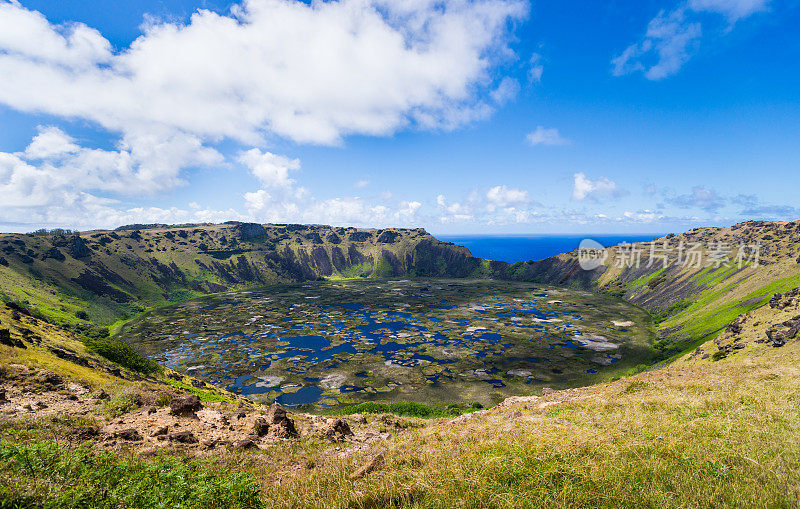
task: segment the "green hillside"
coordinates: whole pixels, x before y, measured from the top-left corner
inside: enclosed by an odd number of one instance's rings
[[[496,277],[532,281],[597,290],[619,296],[650,311],[658,325],[659,346],[663,359],[688,350],[714,337],[739,315],[765,305],[774,294],[800,286],[800,221],[788,222],[751,221],[727,227],[713,228],[699,228],[680,234],[663,237],[654,241],[659,249],[668,243],[667,266],[657,250],[651,264],[651,246],[642,246],[638,265],[627,252],[611,249],[603,265],[589,272],[580,268],[577,250],[540,261],[500,267],[495,272]],[[682,264],[690,247],[697,244],[700,263]],[[740,245],[746,246],[741,264],[736,260]],[[750,246],[758,245],[758,260],[752,259]],[[731,250],[716,262],[715,253],[721,253],[726,246]],[[683,253],[677,248],[683,245]]]
[[[42,317],[82,334],[98,334],[97,326],[104,327],[129,318],[147,309],[203,295],[271,284],[328,278],[332,279],[407,276],[468,276],[481,265],[465,248],[440,242],[421,229],[395,229],[373,230],[312,225],[262,225],[246,223],[216,225],[135,225],[110,231],[68,232],[39,232],[32,234],[0,234],[0,300],[19,303]]]

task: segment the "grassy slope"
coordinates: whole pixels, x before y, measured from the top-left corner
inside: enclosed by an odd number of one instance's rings
[[[267,488],[268,500],[292,493],[295,498],[285,506],[380,506],[392,503],[404,506],[516,507],[520,506],[705,507],[724,505],[755,507],[797,505],[800,494],[800,419],[797,415],[800,345],[795,344],[780,352],[763,348],[735,359],[696,366],[678,365],[611,383],[511,404],[478,415],[462,424],[437,424],[407,433],[381,448],[387,457],[384,466],[367,480],[349,481],[343,477],[377,451],[356,455],[342,463],[329,461],[320,469]]]
[[[496,272],[499,276],[592,288],[622,296],[654,314],[658,322],[658,331],[665,358],[691,349],[714,337],[739,315],[762,306],[776,293],[800,286],[800,222],[749,222],[721,228],[700,228],[681,234],[657,239],[659,245],[668,240],[674,249],[682,242],[687,246],[698,241],[707,247],[719,242],[731,245],[730,266],[711,267],[704,263],[700,267],[675,265],[677,254],[670,256],[668,268],[664,269],[661,259],[649,266],[650,248],[643,248],[640,267],[629,266],[612,251],[603,267],[592,272],[583,271],[578,267],[577,252],[563,254],[550,259],[529,264],[512,276],[505,273],[506,267]],[[747,263],[740,270],[734,262],[738,244],[752,245],[758,242],[762,245],[759,264]],[[704,262],[709,260],[709,249],[702,249]]]
[[[40,439],[7,441],[0,448],[0,474],[19,488],[17,496],[27,494],[66,508],[72,500],[101,502],[89,487],[98,487],[110,495],[106,506],[146,506],[150,490],[179,507],[181,502],[170,493],[180,493],[185,507],[228,506],[299,507],[500,507],[543,506],[711,507],[716,506],[766,507],[796,506],[800,501],[800,423],[797,408],[800,397],[800,343],[792,343],[780,349],[758,346],[734,357],[716,362],[679,362],[663,369],[644,373],[612,383],[554,393],[544,397],[521,398],[455,423],[440,419],[403,432],[388,441],[351,449],[309,438],[282,444],[260,454],[224,451],[211,458],[138,457],[118,451],[101,464],[115,466],[113,476],[98,478],[84,465],[96,463],[97,452],[44,443]],[[350,474],[381,452],[386,459],[364,478],[350,479]],[[27,469],[20,462],[24,456],[33,466]]]
[[[157,398],[160,393],[193,392],[205,400],[228,401],[232,403],[245,401],[240,397],[226,391],[208,386],[208,390],[197,389],[191,385],[192,378],[181,375],[181,381],[166,375],[177,375],[171,370],[166,370],[150,375],[146,375],[130,370],[88,350],[71,332],[33,317],[15,313],[5,305],[0,305],[0,329],[9,329],[12,337],[22,339],[26,349],[0,345],[0,366],[6,367],[12,364],[21,364],[34,368],[52,371],[68,379],[94,389],[103,389],[112,396],[132,391],[138,392],[148,397]],[[64,358],[64,354],[81,358],[87,365],[82,365]]]

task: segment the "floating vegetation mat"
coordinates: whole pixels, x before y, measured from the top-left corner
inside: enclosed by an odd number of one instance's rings
[[[479,280],[414,280],[388,281],[363,280],[285,285],[200,298],[149,312],[124,327],[119,337],[164,365],[258,400],[275,400],[286,406],[306,405],[329,406],[367,401],[415,400],[435,404],[494,403],[510,395],[532,394],[543,386],[556,388],[585,384],[638,364],[651,353],[647,314],[640,309],[606,295],[526,283]]]

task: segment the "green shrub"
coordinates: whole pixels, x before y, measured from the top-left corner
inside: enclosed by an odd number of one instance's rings
[[[156,362],[140,354],[128,345],[120,341],[103,338],[85,338],[84,343],[89,351],[96,353],[120,365],[132,370],[147,374],[155,373],[163,369]]]
[[[168,296],[167,300],[171,302],[177,302],[187,300],[201,296],[202,294],[193,290],[187,289],[177,289],[170,292]]]
[[[713,353],[711,357],[713,361],[718,361],[728,356],[727,352],[720,350],[717,351]]]
[[[74,331],[76,335],[87,338],[91,338],[95,339],[100,338],[107,338],[109,335],[108,327],[98,326],[88,323],[75,323],[73,324],[61,324],[65,328]]]
[[[389,413],[401,416],[410,416],[422,418],[429,418],[453,415],[452,409],[445,411],[420,403],[414,402],[397,402],[391,403],[366,402],[355,405],[347,406],[337,409],[334,413],[341,414],[366,413]]]
[[[109,402],[105,404],[102,410],[111,417],[115,418],[138,409],[142,404],[142,396],[137,393],[123,393],[110,400]]]

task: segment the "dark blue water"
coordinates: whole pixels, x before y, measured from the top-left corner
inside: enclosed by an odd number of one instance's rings
[[[518,261],[539,260],[562,253],[570,252],[578,248],[581,240],[588,238],[592,239],[607,247],[617,245],[623,242],[633,243],[638,242],[648,242],[664,235],[661,234],[612,235],[543,235],[521,236],[466,235],[436,235],[440,240],[457,244],[468,248],[476,257],[513,263]]]
[[[275,399],[275,402],[284,406],[297,406],[299,405],[316,403],[320,399],[323,392],[318,386],[306,386],[293,393],[286,393],[282,394]]]

